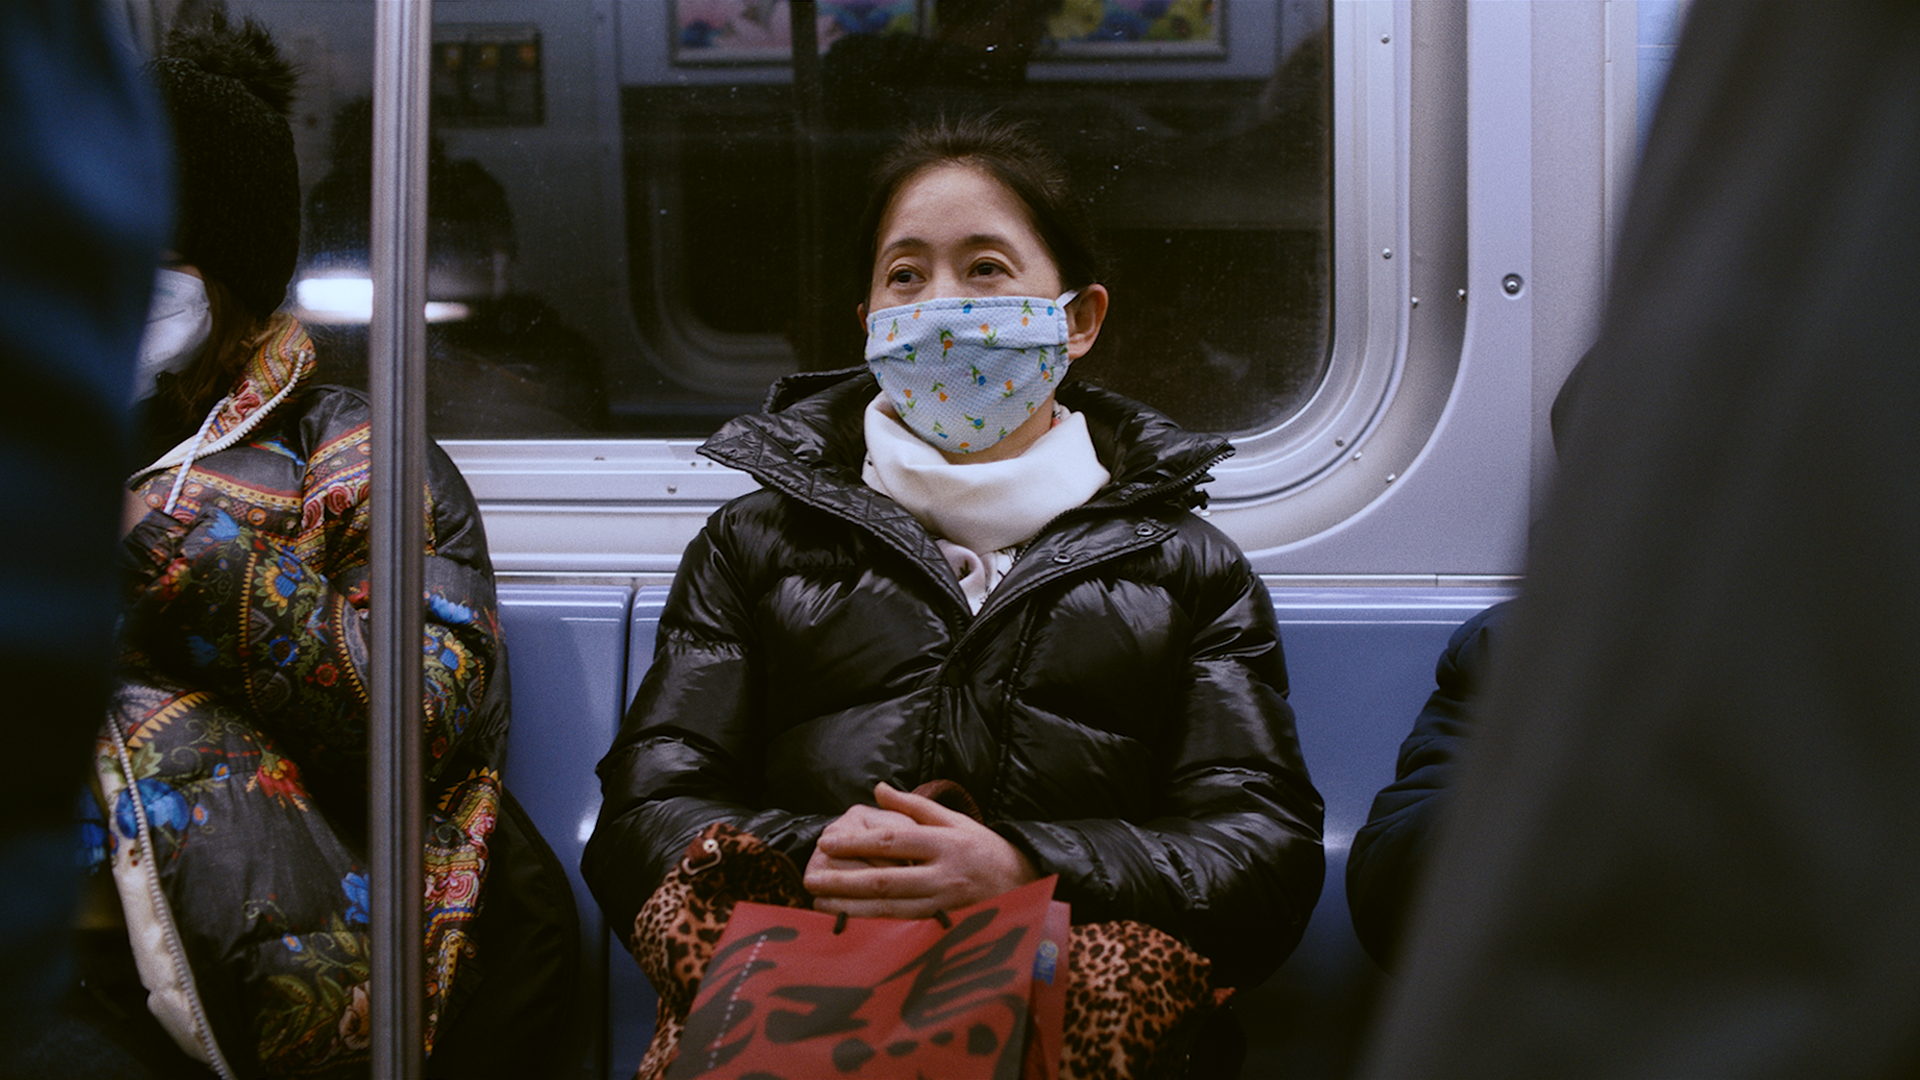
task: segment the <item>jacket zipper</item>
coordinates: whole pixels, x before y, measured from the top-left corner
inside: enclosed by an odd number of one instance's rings
[[[1118,557],[1159,544],[1161,538],[1157,535],[1153,538],[1132,537],[1114,546],[1049,570],[1041,569],[1009,591],[1003,586],[989,595],[981,610],[965,628],[956,640],[948,658],[942,662],[939,670],[944,673],[949,663],[962,652],[962,648],[981,632],[979,628],[990,621],[987,617],[1010,609],[1017,601],[1041,587],[1088,568],[1101,565]]]
[[[975,617],[950,569],[943,563],[936,567],[907,545],[846,510],[817,500],[772,476],[747,470],[759,480],[806,505],[833,515],[874,537],[890,548],[905,556],[910,563],[917,566],[963,617],[959,625],[964,628]]]
[[[972,620],[955,644],[954,653],[958,654],[960,645],[973,635],[977,626],[986,621],[985,616],[1010,606],[1042,585],[1055,581],[1082,568],[1100,565],[1112,559],[1159,543],[1159,539],[1138,538],[1124,542],[1108,550],[1096,552],[1085,558],[1063,566],[1051,573],[1042,570],[1013,590],[998,589],[989,594],[981,610]],[[1180,476],[1165,481],[1114,505],[1111,509],[1118,511],[1152,501],[1169,492],[1191,486],[1199,476],[1230,455],[1230,451],[1222,450]],[[1084,505],[1060,512],[1033,535],[1037,537],[1044,535],[1071,516],[1088,511]]]

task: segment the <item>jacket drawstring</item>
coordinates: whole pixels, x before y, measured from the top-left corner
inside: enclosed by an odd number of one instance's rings
[[[208,413],[193,439],[163,509],[163,513],[170,516],[173,512],[192,466],[204,443],[208,432],[217,417],[230,400],[230,396],[219,400]]]

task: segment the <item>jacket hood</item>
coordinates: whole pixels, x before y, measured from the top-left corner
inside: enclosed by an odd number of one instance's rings
[[[701,447],[700,454],[747,472],[768,485],[802,494],[823,476],[858,487],[865,450],[862,413],[881,390],[867,368],[863,366],[828,372],[802,373],[780,379],[770,389],[763,412],[733,418]],[[1204,505],[1205,495],[1196,488],[1209,479],[1207,469],[1234,452],[1230,442],[1216,435],[1190,432],[1152,408],[1069,375],[1058,391],[1058,401],[1085,416],[1097,455],[1114,479],[1085,505],[1092,507],[1123,505],[1161,497],[1188,505]]]

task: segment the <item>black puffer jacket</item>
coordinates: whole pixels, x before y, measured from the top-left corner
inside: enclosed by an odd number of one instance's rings
[[[958,781],[976,797],[989,825],[1023,850],[1042,873],[1057,873],[1076,922],[1137,918],[1178,936],[1212,959],[1221,981],[1246,986],[1267,977],[1297,942],[1323,884],[1322,805],[1300,758],[1270,595],[1232,542],[1186,509],[1207,469],[1231,450],[1221,439],[1190,434],[1135,402],[1083,385],[1062,387],[1061,402],[1085,415],[1111,484],[1040,531],[975,616],[926,530],[898,504],[861,483],[862,411],[878,390],[864,370],[795,377],[776,386],[766,414],[736,418],[701,449],[708,456],[753,474],[766,486],[721,508],[687,550],[663,616],[653,665],[600,772],[605,800],[582,870],[612,924],[627,933],[643,901],[701,826],[724,819],[760,836],[804,866],[823,827],[884,780],[906,790],[935,777]]]

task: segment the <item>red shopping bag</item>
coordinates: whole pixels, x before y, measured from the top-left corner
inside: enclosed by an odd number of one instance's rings
[[[843,919],[815,911],[742,902],[735,907],[696,995],[668,1080],[699,1078],[926,1077],[932,1080],[1018,1080],[1030,1059],[1044,1076],[1057,1076],[1067,968],[1067,906],[1050,900],[1056,879],[1049,877],[939,919]]]
[[[1036,952],[1030,998],[1032,1005],[1025,1059],[1021,1074],[1024,1080],[1058,1080],[1062,1063],[1066,998],[1069,972],[1068,951],[1071,930],[1069,905],[1054,900],[1049,906]]]

